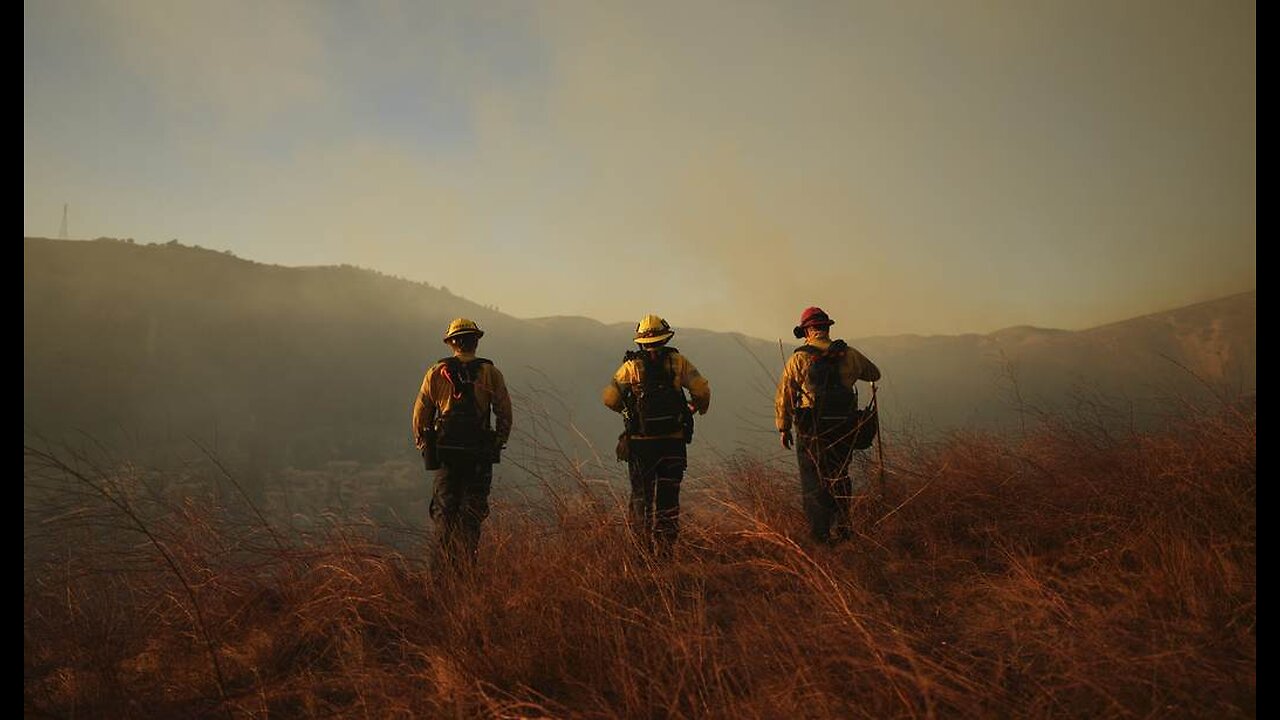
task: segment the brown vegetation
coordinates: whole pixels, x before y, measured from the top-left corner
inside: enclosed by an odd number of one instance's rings
[[[426,536],[389,544],[386,527],[346,520],[307,533],[287,532],[249,511],[170,498],[125,472],[100,470],[27,448],[24,592],[24,709],[31,716],[579,716],[583,717],[1252,716],[1256,713],[1256,417],[1252,409],[1193,419],[1162,434],[1109,433],[1099,425],[1045,421],[1017,440],[959,434],[936,446],[896,450],[882,495],[859,502],[860,537],[833,550],[806,543],[793,471],[746,460],[727,462],[718,476],[689,479],[682,542],[673,562],[656,562],[629,545],[616,497],[586,480],[536,513],[515,502],[500,505],[486,527],[481,566],[472,578],[433,580],[420,561]]]

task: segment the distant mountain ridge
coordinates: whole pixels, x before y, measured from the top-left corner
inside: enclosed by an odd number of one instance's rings
[[[369,461],[406,456],[410,407],[425,367],[448,351],[439,339],[450,318],[465,314],[487,331],[480,350],[502,369],[517,396],[517,428],[566,443],[569,452],[604,455],[621,422],[599,403],[599,393],[631,344],[632,325],[565,316],[519,319],[428,285],[351,267],[281,267],[178,244],[144,245],[115,240],[75,241],[24,238],[24,422],[28,433],[57,436],[72,432],[144,443],[216,435],[223,451],[267,463],[303,466],[332,459]],[[1238,295],[1079,331],[1016,327],[985,335],[868,337],[849,339],[885,371],[879,394],[889,431],[905,426],[931,433],[957,427],[1012,428],[1020,402],[1045,407],[1068,404],[1082,392],[1105,395],[1141,412],[1172,392],[1204,393],[1202,383],[1254,393],[1256,382],[1256,290]],[[782,363],[795,344],[678,326],[674,342],[713,384],[712,411],[698,423],[694,453],[772,448],[772,388]]]

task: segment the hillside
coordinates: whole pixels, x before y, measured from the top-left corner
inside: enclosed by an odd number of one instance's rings
[[[264,466],[312,467],[333,460],[377,461],[412,456],[408,441],[408,411],[426,365],[446,352],[438,337],[452,316],[469,315],[487,330],[481,353],[497,360],[517,397],[517,441],[526,448],[550,443],[587,460],[611,446],[619,421],[599,404],[599,392],[630,345],[631,325],[570,317],[518,319],[437,288],[351,267],[280,267],[178,244],[142,245],[110,240],[76,242],[29,238],[24,240],[24,422],[28,437],[92,437],[110,446],[136,450],[197,439],[230,458]],[[928,436],[956,427],[1013,428],[1024,409],[1069,406],[1083,398],[1106,396],[1144,425],[1172,393],[1207,396],[1197,379],[1251,393],[1256,384],[1256,291],[1078,332],[1019,327],[984,335],[856,337],[857,319],[834,309],[836,331],[872,357],[885,372],[880,395],[888,432],[905,429]],[[693,459],[772,446],[772,392],[780,364],[793,345],[681,326],[674,316],[678,345],[713,383],[713,409],[698,425]]]

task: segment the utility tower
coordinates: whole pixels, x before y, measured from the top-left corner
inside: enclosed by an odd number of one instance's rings
[[[59,238],[64,240],[68,239],[68,204],[64,203],[61,223],[59,233]]]

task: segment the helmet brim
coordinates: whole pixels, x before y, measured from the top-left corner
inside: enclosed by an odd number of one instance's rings
[[[466,335],[475,335],[477,339],[481,337],[485,334],[484,331],[477,329],[472,329],[468,328],[466,329],[462,329],[446,335],[441,341],[446,342],[454,338]]]
[[[806,324],[793,327],[793,335],[798,339],[805,337],[807,328],[813,327],[822,328],[828,328],[835,324],[833,320],[823,320],[825,321],[810,322]]]
[[[643,337],[637,336],[634,341],[638,344],[645,345],[657,344],[668,341],[675,335],[674,330],[657,336]]]

